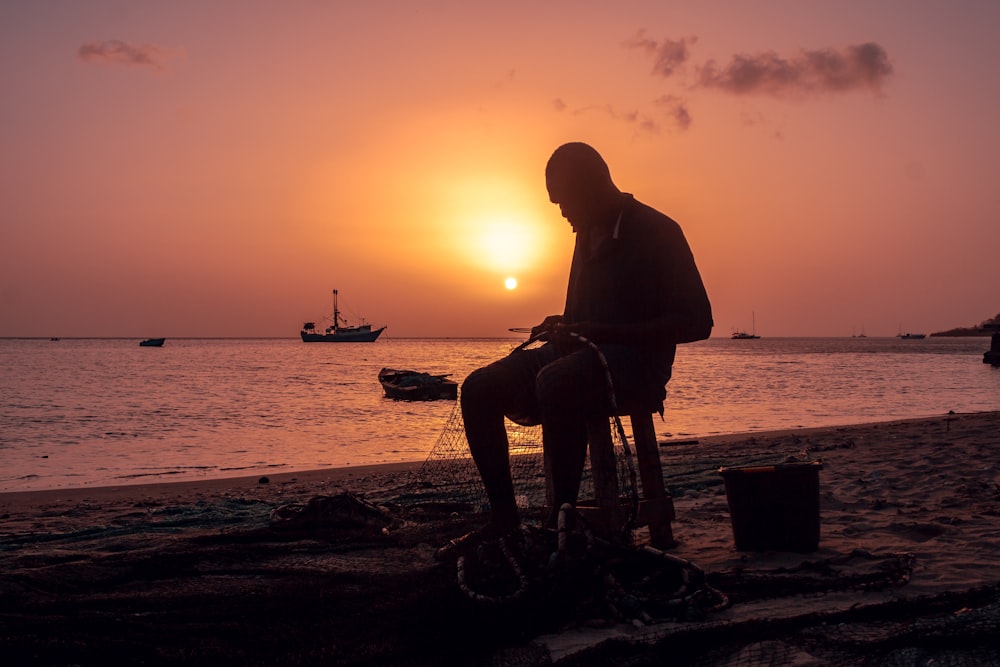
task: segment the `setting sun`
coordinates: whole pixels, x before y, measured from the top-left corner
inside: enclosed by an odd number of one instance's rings
[[[507,277],[504,282],[505,287],[509,290],[513,290],[517,287],[518,283],[516,278],[512,277]]]
[[[511,270],[524,268],[536,262],[538,258],[538,239],[534,229],[525,222],[503,217],[497,217],[485,220],[481,223],[478,241],[481,261],[490,268]]]

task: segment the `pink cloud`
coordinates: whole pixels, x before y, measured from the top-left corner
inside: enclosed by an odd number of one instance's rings
[[[166,53],[158,47],[151,45],[134,46],[119,40],[108,40],[103,42],[89,42],[79,47],[78,52],[78,57],[81,61],[89,63],[94,62],[131,66],[150,67],[158,70],[163,68],[163,63],[166,59]]]

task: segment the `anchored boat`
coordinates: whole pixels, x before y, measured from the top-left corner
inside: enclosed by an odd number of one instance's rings
[[[752,331],[749,333],[744,330],[736,330],[731,335],[731,339],[738,340],[753,340],[758,339],[761,337],[755,333],[755,313],[752,313]]]
[[[434,375],[424,372],[383,368],[378,375],[378,379],[384,390],[386,397],[398,400],[422,401],[427,400],[457,400],[458,387],[457,382],[449,379],[447,374],[443,375]]]
[[[317,332],[315,322],[304,322],[300,335],[303,342],[374,342],[385,329],[385,325],[374,330],[371,324],[363,322],[353,326],[349,325],[341,316],[338,305],[338,290],[333,289],[333,322],[323,333]]]

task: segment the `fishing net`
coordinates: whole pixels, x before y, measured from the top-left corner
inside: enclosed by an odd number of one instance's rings
[[[437,496],[442,500],[468,503],[477,511],[488,512],[488,500],[477,469],[471,455],[466,437],[460,406],[457,402],[436,443],[416,474],[423,496]],[[546,504],[544,467],[541,430],[541,426],[523,426],[508,420],[505,423],[509,442],[510,466],[517,503],[522,510],[527,510],[525,519],[531,520]],[[627,443],[609,418],[620,490],[622,497],[629,497],[632,492],[633,482],[629,470],[625,447]],[[588,454],[580,487],[580,498],[591,498],[594,492],[590,463]],[[626,431],[625,438],[631,437]]]

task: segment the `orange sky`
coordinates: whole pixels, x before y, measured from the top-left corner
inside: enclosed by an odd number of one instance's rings
[[[712,299],[718,336],[752,325],[764,336],[893,335],[900,329],[928,332],[977,323],[1000,312],[997,284],[997,126],[1000,5],[990,2],[702,2],[529,2],[481,3],[457,2],[98,2],[2,3],[0,14],[0,336],[296,336],[301,323],[330,313],[330,291],[337,287],[346,313],[388,326],[387,336],[504,336],[508,327],[531,326],[562,307],[573,237],[544,191],[543,166],[554,147],[568,140],[586,140],[605,154],[618,186],[677,219],[687,234]]]

